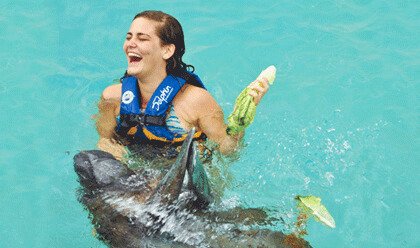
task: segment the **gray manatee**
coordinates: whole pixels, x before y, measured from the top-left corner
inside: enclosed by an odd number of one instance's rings
[[[114,158],[111,154],[96,150],[79,152],[74,158],[74,164],[81,186],[79,200],[88,210],[99,238],[111,247],[241,247],[310,247],[309,243],[292,235],[286,235],[279,231],[254,228],[257,224],[264,224],[270,221],[267,214],[262,209],[243,209],[237,208],[219,212],[207,209],[212,200],[209,185],[205,172],[199,160],[192,130],[183,144],[175,162],[167,169],[141,168],[137,170],[132,170]]]

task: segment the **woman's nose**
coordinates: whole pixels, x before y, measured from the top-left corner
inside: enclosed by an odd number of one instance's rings
[[[131,48],[133,48],[137,46],[137,45],[134,40],[135,39],[129,39],[131,40],[127,40],[127,46]]]

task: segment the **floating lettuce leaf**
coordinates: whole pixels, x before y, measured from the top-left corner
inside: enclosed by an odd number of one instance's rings
[[[227,130],[228,134],[233,135],[237,134],[241,132],[253,122],[256,112],[256,106],[253,100],[253,97],[247,93],[252,90],[247,87],[240,93],[235,102],[234,110],[228,118],[228,126]],[[269,84],[273,84],[276,74],[276,68],[272,65],[267,68],[261,72],[257,79],[262,79],[263,77],[267,78]]]
[[[335,222],[333,218],[324,205],[321,204],[321,200],[319,197],[311,196],[298,196],[295,198],[298,202],[298,207],[301,211],[301,213],[305,214],[309,217],[314,216],[315,220],[316,220],[332,228],[336,228]]]

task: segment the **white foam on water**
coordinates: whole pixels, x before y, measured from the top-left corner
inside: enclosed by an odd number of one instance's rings
[[[162,234],[166,233],[173,237],[173,240],[179,242],[195,246],[200,245],[204,245],[203,242],[205,237],[204,233],[209,226],[206,222],[187,211],[180,209],[178,205],[163,206],[157,202],[153,202],[146,204],[141,204],[133,197],[126,198],[119,196],[106,195],[103,198],[106,204],[110,205],[118,212],[152,229],[159,225],[158,232]]]

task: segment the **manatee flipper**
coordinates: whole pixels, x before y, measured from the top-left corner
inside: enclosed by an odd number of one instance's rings
[[[189,131],[189,132],[183,144],[175,162],[163,178],[159,183],[154,192],[150,197],[149,201],[159,201],[165,204],[170,204],[176,200],[177,200],[181,191],[187,167],[187,164],[191,162],[190,155],[193,142],[193,136],[195,132],[194,128]]]
[[[206,208],[213,199],[210,192],[210,187],[206,173],[199,158],[198,151],[196,144],[193,140],[195,132],[195,127],[189,131],[187,136],[184,141],[175,163],[171,167],[157,187],[150,200],[156,199],[156,197],[159,197],[159,201],[169,204],[175,201],[179,197],[183,184],[186,170],[188,170],[188,188],[193,191],[197,198],[193,204],[196,208]]]
[[[188,188],[194,192],[197,198],[195,202],[194,201],[195,208],[205,208],[213,201],[213,197],[211,193],[209,181],[206,173],[204,169],[203,165],[200,160],[197,147],[197,143],[193,142],[190,148],[191,149],[190,153],[191,155],[189,159],[192,160],[188,164]]]

